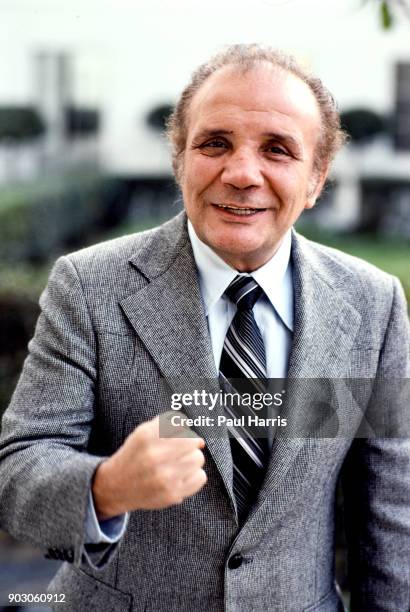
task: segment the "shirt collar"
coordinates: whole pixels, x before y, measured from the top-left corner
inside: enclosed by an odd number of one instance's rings
[[[293,282],[290,262],[291,242],[291,230],[288,230],[274,256],[260,268],[250,274],[262,288],[268,299],[283,322],[289,330],[293,332]],[[188,219],[188,232],[192,247],[194,257],[199,274],[200,287],[205,309],[206,317],[221,297],[232,280],[237,276],[238,272],[223,260],[208,246],[199,239],[190,221]]]

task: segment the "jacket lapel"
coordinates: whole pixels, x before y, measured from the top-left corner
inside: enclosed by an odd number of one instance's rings
[[[331,378],[341,378],[349,376],[349,355],[361,321],[361,315],[343,298],[343,286],[349,282],[349,272],[329,275],[322,259],[327,257],[294,231],[292,241],[292,259],[294,288],[295,320],[293,341],[289,360],[288,379]],[[312,440],[287,434],[275,438],[266,476],[251,516],[255,514],[265,503],[270,503],[273,516],[287,503],[284,499],[276,499],[275,492],[283,481],[289,470],[302,454],[305,459],[312,454]],[[303,382],[297,386],[297,406],[295,412],[300,415],[311,403],[309,396],[303,397]],[[306,477],[306,473],[300,468],[300,485]],[[291,411],[295,408],[289,395],[289,407]],[[306,384],[306,393],[309,394],[310,387]]]
[[[327,256],[301,236],[293,231],[292,246],[292,256],[294,287],[295,319],[294,337],[290,357],[288,374],[289,378],[339,378],[347,375],[349,362],[348,356],[351,349],[361,321],[361,314],[344,298],[344,288],[349,285],[350,271],[341,271],[342,267],[330,274],[328,270],[331,263],[327,266],[323,263]]]
[[[181,393],[204,388],[212,392],[219,392],[218,377],[213,356],[198,280],[197,272],[187,231],[185,215],[183,213],[160,229],[130,261],[131,265],[144,275],[146,281],[140,289],[120,302],[122,309],[174,393]],[[233,506],[235,505],[232,487],[232,460],[228,438],[221,431],[218,436],[211,436],[209,428],[200,426],[195,428],[204,439],[224,482]],[[188,406],[182,410],[189,417],[195,417],[205,412]],[[215,417],[222,412],[216,407],[210,414]]]

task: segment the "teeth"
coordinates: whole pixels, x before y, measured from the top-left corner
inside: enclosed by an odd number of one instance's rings
[[[231,206],[223,205],[218,204],[217,206],[220,208],[225,209],[229,211],[235,212],[235,214],[243,215],[247,215],[254,214],[259,210],[261,209],[244,208],[240,208]]]

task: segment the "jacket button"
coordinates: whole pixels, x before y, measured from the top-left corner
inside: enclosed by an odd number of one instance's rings
[[[243,559],[242,555],[239,553],[235,553],[228,561],[228,568],[231,569],[236,569],[240,567],[242,565]]]

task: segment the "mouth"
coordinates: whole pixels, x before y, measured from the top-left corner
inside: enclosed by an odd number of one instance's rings
[[[213,206],[224,211],[224,212],[229,213],[236,216],[253,216],[264,212],[268,209],[264,208],[243,207],[221,204],[213,204]]]

